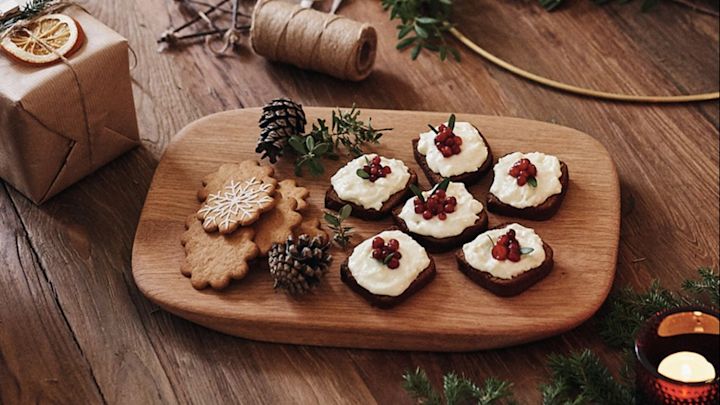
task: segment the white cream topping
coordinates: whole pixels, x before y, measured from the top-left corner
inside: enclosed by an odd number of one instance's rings
[[[331,184],[338,196],[343,200],[355,203],[365,208],[380,210],[384,202],[388,200],[391,196],[405,188],[410,178],[410,172],[406,165],[400,160],[381,157],[381,165],[391,167],[391,173],[385,177],[379,178],[374,182],[359,177],[356,172],[374,158],[377,154],[367,154],[354,159],[338,170],[331,178]]]
[[[494,179],[489,191],[504,203],[517,208],[526,208],[540,205],[553,195],[558,194],[563,190],[560,182],[561,172],[560,162],[557,157],[538,152],[526,153],[514,152],[499,159],[498,163],[494,167]],[[511,167],[522,158],[527,158],[536,166],[537,172],[536,180],[538,185],[534,188],[529,183],[519,187],[517,180],[508,173]]]
[[[454,212],[447,214],[446,220],[441,220],[436,216],[428,220],[423,219],[422,214],[415,213],[413,201],[415,197],[410,198],[405,204],[398,216],[404,220],[409,230],[414,233],[437,238],[444,238],[456,236],[460,234],[468,227],[473,225],[479,217],[479,213],[483,210],[483,205],[470,194],[463,183],[450,182],[446,191],[447,196],[454,196],[457,201],[456,208]],[[425,198],[431,195],[432,190],[422,193]]]
[[[462,248],[466,261],[475,269],[489,273],[495,277],[505,279],[510,279],[518,275],[541,265],[546,257],[541,238],[531,228],[527,228],[514,222],[503,228],[490,230],[481,234],[474,240],[465,244]],[[514,262],[507,260],[501,261],[494,259],[491,252],[495,242],[511,228],[516,231],[516,238],[521,248],[533,248],[532,252],[522,255],[520,261]]]
[[[471,124],[467,122],[455,122],[453,133],[462,139],[461,153],[445,158],[435,145],[434,141],[436,134],[431,131],[425,133],[421,133],[417,148],[420,153],[425,156],[428,167],[433,171],[445,177],[455,176],[468,172],[473,172],[479,169],[487,159],[488,155],[488,150],[478,130]]]
[[[358,284],[370,292],[377,295],[398,296],[404,292],[423,270],[430,266],[430,259],[423,247],[408,235],[398,230],[380,232],[377,236],[382,237],[386,243],[391,239],[397,239],[400,245],[398,250],[402,256],[399,262],[399,268],[391,269],[381,262],[372,257],[372,242],[374,236],[357,245],[348,260],[348,268]]]

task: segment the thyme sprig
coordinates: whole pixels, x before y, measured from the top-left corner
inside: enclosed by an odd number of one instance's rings
[[[334,232],[333,241],[343,248],[347,247],[350,240],[353,228],[343,225],[343,223],[350,215],[352,211],[352,206],[345,204],[340,210],[337,215],[331,212],[325,212],[324,218],[327,223],[329,228]]]
[[[364,149],[367,145],[379,144],[384,132],[392,130],[392,128],[385,128],[377,129],[373,127],[371,118],[366,122],[358,118],[362,112],[353,105],[349,111],[338,109],[332,112],[330,127],[324,119],[319,119],[312,126],[312,130],[306,135],[300,135],[292,136],[289,140],[289,144],[296,153],[295,172],[298,176],[302,175],[303,168],[307,166],[313,175],[321,175],[324,171],[322,158],[337,159],[343,150],[355,157],[364,154]]]

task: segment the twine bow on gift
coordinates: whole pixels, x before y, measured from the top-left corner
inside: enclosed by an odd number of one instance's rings
[[[85,8],[71,1],[61,0],[50,1],[38,11],[33,13],[32,17],[26,18],[20,17],[9,23],[9,28],[5,29],[0,35],[0,44],[7,38],[18,33],[23,33],[40,45],[47,51],[57,56],[60,62],[62,62],[71,72],[78,91],[83,119],[84,127],[88,148],[88,165],[92,170],[93,164],[92,149],[93,151],[92,138],[90,131],[89,121],[84,94],[78,73],[67,58],[59,52],[43,39],[35,35],[28,27],[41,17],[61,11],[71,6],[75,6],[86,12]]]

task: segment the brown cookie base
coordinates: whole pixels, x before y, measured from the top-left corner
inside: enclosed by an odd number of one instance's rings
[[[434,261],[431,257],[429,266],[424,269],[403,293],[398,296],[375,295],[363,287],[359,285],[348,268],[348,258],[343,262],[340,267],[341,280],[352,289],[356,293],[364,298],[373,306],[384,309],[391,308],[399,304],[423,288],[433,280],[436,274],[436,270]]]
[[[569,184],[569,174],[567,165],[561,161],[561,174],[560,181],[562,188],[561,192],[550,197],[540,205],[526,208],[517,208],[500,201],[500,199],[492,193],[488,192],[487,197],[487,209],[494,213],[505,216],[516,217],[534,220],[547,220],[557,213],[567,192]]]
[[[543,243],[543,248],[545,252],[546,258],[539,266],[522,273],[510,279],[505,279],[494,277],[490,273],[474,268],[466,261],[463,250],[459,249],[456,255],[457,264],[459,269],[474,282],[496,295],[506,297],[514,296],[523,292],[547,276],[554,266],[553,251],[549,244]]]
[[[487,210],[483,209],[479,214],[479,217],[474,224],[464,229],[462,233],[453,237],[441,238],[436,238],[431,236],[421,235],[410,231],[407,226],[406,222],[398,216],[403,207],[400,206],[393,210],[393,218],[395,223],[401,231],[408,234],[425,248],[429,252],[433,253],[446,252],[472,240],[487,229],[488,223],[488,219]]]
[[[493,165],[493,158],[492,151],[487,141],[478,129],[478,131],[488,151],[488,155],[484,163],[476,171],[464,173],[450,177],[450,180],[454,182],[461,182],[467,185],[473,184],[477,182],[490,170]],[[443,176],[429,168],[425,156],[420,153],[417,148],[419,140],[418,138],[412,140],[413,153],[416,161],[423,171],[430,184],[434,185],[439,183],[443,180]]]
[[[366,208],[351,202],[343,200],[339,197],[332,186],[329,187],[325,195],[325,207],[332,210],[339,211],[344,205],[349,204],[352,208],[351,216],[366,220],[378,220],[390,214],[393,208],[399,204],[404,202],[412,193],[409,187],[410,184],[417,184],[418,180],[417,175],[413,169],[408,168],[410,175],[408,182],[403,189],[390,196],[390,198],[384,202],[380,210]]]

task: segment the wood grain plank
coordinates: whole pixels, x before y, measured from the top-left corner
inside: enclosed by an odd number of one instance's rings
[[[53,284],[47,277],[47,270],[38,263],[37,254],[23,223],[18,216],[14,205],[4,187],[0,191],[0,285],[2,289],[0,296],[0,403],[12,404],[49,402],[54,403],[70,403],[77,400],[87,403],[98,403],[104,400],[85,355],[59,305]]]
[[[418,365],[426,368],[434,381],[439,383],[442,373],[455,369],[477,380],[494,374],[515,381],[519,403],[539,403],[537,384],[548,376],[543,366],[546,354],[587,347],[601,350],[602,359],[617,365],[618,355],[604,348],[590,322],[560,337],[512,349],[455,355],[323,349],[256,343],[221,335],[158,310],[138,293],[131,280],[128,256],[136,220],[156,162],[175,132],[202,115],[233,108],[259,105],[276,96],[287,95],[307,105],[358,105],[363,107],[465,112],[524,117],[576,128],[597,138],[613,155],[622,181],[624,214],[618,264],[618,283],[642,288],[653,278],[660,277],[667,286],[676,287],[700,265],[718,267],[720,246],[718,203],[718,102],[660,107],[609,103],[565,95],[538,87],[495,68],[462,49],[463,63],[440,63],[434,56],[422,55],[416,63],[394,49],[395,22],[388,21],[377,0],[345,0],[340,13],[372,23],[378,28],[380,48],[376,72],[363,83],[347,83],[282,65],[273,64],[251,54],[246,44],[237,56],[217,60],[200,45],[159,55],[154,39],[168,26],[170,18],[180,22],[175,1],[97,1],[84,4],[101,20],[128,37],[140,61],[132,73],[141,134],[148,153],[133,153],[121,164],[95,175],[38,210],[27,205],[20,214],[32,234],[30,238],[50,275],[60,271],[66,283],[54,286],[62,297],[61,311],[70,297],[90,312],[114,302],[120,290],[127,289],[133,309],[123,306],[116,313],[122,324],[132,324],[121,340],[147,339],[140,357],[157,357],[180,402],[221,402],[224,395],[256,403],[271,403],[279,397],[298,403],[345,397],[355,390],[360,391],[358,403],[412,403],[399,387],[401,371]],[[467,32],[479,43],[514,62],[555,77],[567,77],[607,88],[655,90],[703,89],[706,84],[717,86],[718,19],[696,15],[666,2],[648,14],[637,13],[638,1],[629,6],[596,7],[585,1],[570,2],[562,11],[547,15],[534,0],[506,2],[459,1],[455,20],[475,28]],[[53,210],[53,220],[73,224],[88,213],[95,220],[108,218],[101,232],[75,237],[79,242],[62,244],[59,230],[43,212]],[[120,347],[118,340],[88,335],[79,345],[96,360]],[[94,288],[90,296],[76,297],[72,285],[95,273],[122,272]],[[316,389],[323,396],[304,397],[309,375],[332,374],[345,383]],[[307,356],[318,359],[286,370],[266,364],[263,359],[296,364]],[[74,353],[57,352],[74,371],[83,368]],[[90,316],[81,326],[95,330],[108,325]],[[24,337],[14,335],[2,347],[23,347]],[[153,383],[132,388],[152,396],[159,390]],[[43,301],[23,291],[22,299],[48,309]],[[143,365],[129,364],[127,370],[143,375]],[[654,150],[657,144],[664,151],[682,150],[668,157]],[[688,69],[685,60],[703,61]],[[123,187],[107,187],[106,182],[119,182]]]

